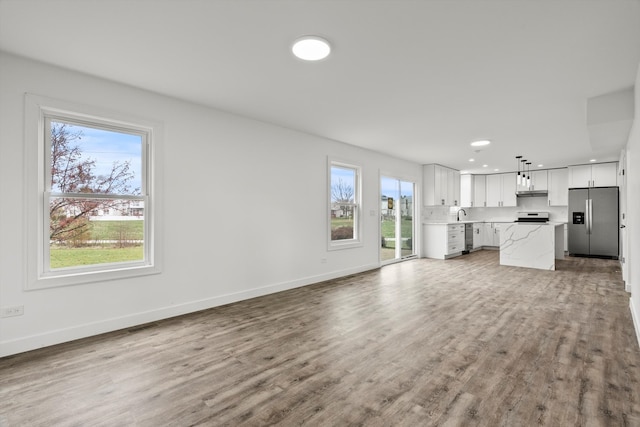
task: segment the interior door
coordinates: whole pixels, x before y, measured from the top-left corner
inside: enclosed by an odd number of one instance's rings
[[[381,237],[380,258],[382,263],[394,262],[406,258],[415,256],[415,246],[414,237],[415,231],[414,220],[414,193],[415,187],[414,183],[387,176],[381,176],[381,190],[380,233]]]
[[[623,281],[628,285],[629,265],[626,261],[628,250],[628,243],[626,223],[627,201],[626,171],[627,167],[627,159],[626,150],[622,150],[619,164],[618,179],[620,202],[620,213],[619,217],[620,225],[620,251],[619,258],[621,261]]]

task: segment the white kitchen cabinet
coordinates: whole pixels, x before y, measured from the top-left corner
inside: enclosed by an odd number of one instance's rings
[[[460,176],[460,206],[464,208],[465,207],[473,207],[474,195],[474,188],[475,176],[470,174],[465,174]]]
[[[562,168],[560,169],[554,169],[548,170],[548,202],[549,206],[568,206],[568,168]]]
[[[460,195],[461,197],[460,189],[461,191],[460,182],[460,172],[457,170],[449,169],[447,172],[448,184],[447,199],[449,206],[460,206]]]
[[[475,175],[474,179],[473,198],[473,207],[486,207],[486,175]]]
[[[423,202],[425,206],[460,206],[460,175],[459,171],[435,164],[423,165]]]
[[[500,223],[494,222],[492,222],[491,225],[492,234],[491,239],[491,246],[498,247],[499,249],[500,245]]]
[[[462,207],[482,207],[486,206],[486,179],[485,175],[477,175],[465,174],[460,176],[460,199]]]
[[[598,163],[587,165],[568,166],[568,188],[600,187],[617,186],[617,162],[610,162],[608,163]]]
[[[513,207],[517,206],[516,189],[516,173],[505,173],[503,174],[494,174],[486,175],[486,207]]]
[[[488,223],[483,224],[484,231],[483,242],[483,246],[488,247],[500,247],[500,223]]]
[[[593,187],[600,187],[617,186],[618,166],[617,162],[613,162],[609,163],[591,164],[592,184]]]
[[[474,223],[473,226],[473,249],[477,249],[483,247],[485,242],[484,238],[485,232],[485,224],[483,223]]]
[[[482,225],[483,229],[483,233],[482,240],[483,241],[482,246],[492,246],[493,244],[493,231],[492,224],[490,223],[483,223]]]
[[[423,224],[423,256],[429,258],[444,259],[460,255],[464,249],[465,241],[465,224]]]
[[[535,170],[537,171],[532,171],[530,176],[531,178],[531,185],[530,190],[537,191],[548,190],[548,175],[547,170]]]

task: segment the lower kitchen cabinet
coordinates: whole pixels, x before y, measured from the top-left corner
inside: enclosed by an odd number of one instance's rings
[[[464,249],[465,241],[465,224],[423,224],[423,256],[429,258],[444,259],[460,255]]]
[[[492,247],[500,247],[500,232],[499,223],[484,223],[484,242],[483,246]]]
[[[474,223],[473,226],[473,249],[477,249],[482,247],[484,245],[485,239],[484,241],[485,232],[484,223]]]

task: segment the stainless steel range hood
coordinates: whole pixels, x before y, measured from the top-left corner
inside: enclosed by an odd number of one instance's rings
[[[517,197],[543,197],[548,195],[548,191],[546,190],[526,190],[522,191],[517,191],[516,194]]]

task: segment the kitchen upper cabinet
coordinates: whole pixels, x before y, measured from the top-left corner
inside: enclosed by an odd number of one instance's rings
[[[531,186],[530,190],[539,191],[548,190],[548,175],[547,170],[537,170],[531,172]]]
[[[474,198],[473,196],[475,176],[470,174],[465,174],[460,176],[460,207],[472,207],[475,205],[473,204]]]
[[[435,164],[423,165],[423,198],[425,206],[460,206],[460,175],[459,171]]]
[[[486,175],[486,207],[513,207],[517,206],[516,191],[516,173],[506,173],[504,174],[496,174]]]
[[[592,184],[593,187],[600,187],[617,186],[618,166],[617,162],[613,162],[609,163],[591,164]]]
[[[475,175],[474,180],[473,197],[473,207],[486,207],[486,175]]]
[[[568,184],[568,188],[600,187],[617,186],[617,162],[611,162],[609,163],[599,163],[587,165],[569,166]]]
[[[568,168],[563,168],[561,169],[554,169],[548,170],[548,202],[549,206],[568,206]]]
[[[485,175],[477,175],[465,174],[460,176],[461,184],[460,186],[461,190],[460,198],[462,207],[482,207],[486,206],[486,179]]]

